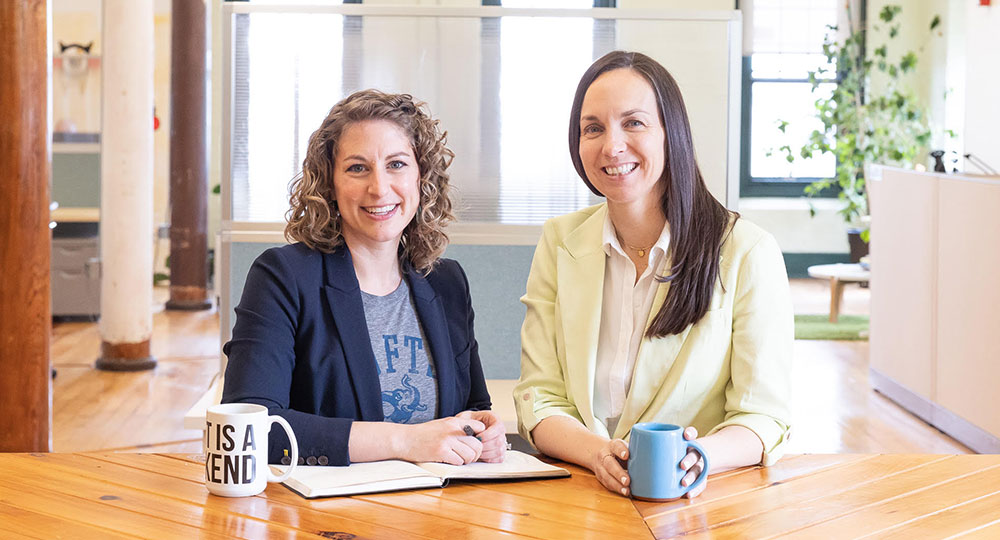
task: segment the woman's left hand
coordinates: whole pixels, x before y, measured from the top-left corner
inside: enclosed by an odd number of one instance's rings
[[[507,445],[505,425],[494,412],[487,410],[481,411],[464,411],[455,416],[459,418],[468,418],[476,420],[485,425],[486,429],[476,434],[483,446],[479,461],[491,463],[499,463],[504,461]]]
[[[686,487],[694,483],[704,468],[704,461],[697,451],[690,447],[687,454],[681,461],[679,467],[687,472],[681,480],[681,485]],[[707,479],[697,487],[687,492],[684,497],[691,499],[701,494],[707,486]],[[698,435],[697,429],[690,425],[684,430],[683,435],[685,440],[695,440]]]

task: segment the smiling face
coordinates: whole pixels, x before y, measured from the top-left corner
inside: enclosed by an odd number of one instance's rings
[[[653,89],[644,77],[632,69],[622,68],[606,72],[595,79],[587,90],[583,100],[579,122],[580,130],[579,154],[588,179],[608,200],[609,206],[626,205],[659,206],[664,187],[659,181],[663,174],[665,163],[665,135]]]
[[[420,174],[417,160],[407,133],[396,123],[386,120],[369,120],[346,126],[338,141],[334,163],[334,192],[341,218],[343,238],[351,249],[363,247],[373,250],[386,247],[397,248],[404,229],[413,219],[419,204],[420,194],[419,188]]]

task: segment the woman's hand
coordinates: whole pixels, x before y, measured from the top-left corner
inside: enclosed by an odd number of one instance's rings
[[[598,448],[589,467],[604,487],[613,492],[628,496],[630,480],[628,473],[625,467],[628,459],[628,446],[622,439],[613,439],[606,442]]]
[[[406,428],[400,442],[402,447],[399,453],[405,460],[415,462],[423,462],[427,461],[448,463],[454,465],[462,465],[474,462],[480,458],[484,445],[476,437],[466,434],[463,428],[468,426],[477,433],[488,429],[481,421],[471,418],[448,417],[423,423],[400,425]]]
[[[470,423],[476,434],[476,438],[482,442],[482,449],[479,461],[491,463],[499,463],[504,461],[507,445],[505,425],[494,412],[487,410],[481,411],[464,411],[458,414],[456,418],[465,419],[472,419],[485,426],[484,430],[478,430]]]
[[[681,485],[686,487],[694,483],[704,468],[704,461],[697,451],[689,447],[687,454],[680,462],[679,467],[688,472],[681,478]],[[687,492],[684,497],[691,499],[701,494],[707,486],[707,477],[699,486]],[[684,430],[683,435],[685,440],[695,440],[698,435],[697,429],[690,425]]]

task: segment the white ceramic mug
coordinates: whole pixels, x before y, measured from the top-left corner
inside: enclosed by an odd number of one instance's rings
[[[298,458],[298,445],[291,427],[283,417],[267,415],[267,408],[257,404],[232,403],[210,406],[206,414],[206,432],[204,440],[205,458],[205,485],[212,494],[228,497],[252,496],[261,493],[265,489],[267,482],[281,482],[288,478],[296,466]],[[284,474],[277,476],[270,472],[268,465],[268,433],[273,422],[280,424],[287,433],[291,448],[291,465]]]

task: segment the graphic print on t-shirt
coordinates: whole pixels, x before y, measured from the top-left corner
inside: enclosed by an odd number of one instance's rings
[[[396,290],[386,296],[377,296],[362,292],[366,320],[380,384],[384,420],[399,423],[420,423],[436,418],[437,400],[437,385],[435,369],[413,306],[407,283],[404,279]]]
[[[408,423],[415,411],[426,411],[429,407],[425,404],[420,403],[421,394],[419,389],[411,384],[410,378],[409,374],[405,374],[402,379],[403,388],[395,390],[391,392],[382,391],[383,411],[386,420],[398,423]]]

